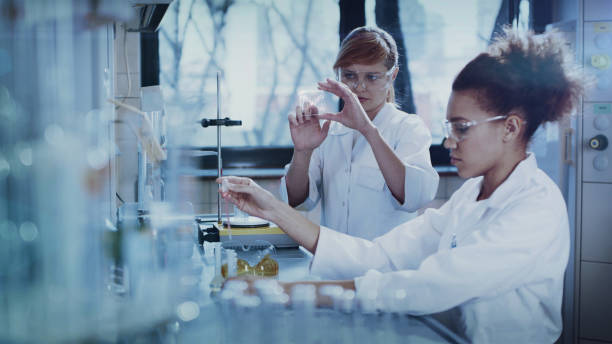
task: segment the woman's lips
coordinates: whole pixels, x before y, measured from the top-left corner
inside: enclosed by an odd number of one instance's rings
[[[450,163],[454,165],[458,162],[462,160],[455,157],[451,156],[450,159]]]
[[[362,97],[358,97],[358,99],[360,102],[364,102],[368,100],[368,98]]]

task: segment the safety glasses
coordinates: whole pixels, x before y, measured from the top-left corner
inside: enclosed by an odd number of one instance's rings
[[[378,72],[369,72],[359,71],[343,68],[339,69],[339,80],[346,85],[356,90],[360,86],[367,89],[377,89],[386,87],[391,78],[390,77],[395,70],[396,66],[384,73]]]
[[[508,117],[507,115],[500,115],[492,117],[483,120],[477,121],[454,120],[452,121],[444,120],[443,123],[444,132],[446,139],[450,138],[457,142],[464,140],[468,133],[469,129],[477,125],[498,120],[504,119]]]

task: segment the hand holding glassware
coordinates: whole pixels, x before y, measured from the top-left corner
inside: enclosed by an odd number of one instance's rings
[[[325,99],[325,92],[320,90],[313,89],[311,90],[303,90],[298,92],[298,106],[301,110],[303,116],[307,119],[311,118],[313,114],[324,112],[326,111],[326,107],[324,103]]]
[[[349,128],[355,129],[363,134],[367,130],[371,129],[373,125],[355,93],[354,93],[344,84],[328,78],[324,81],[318,83],[318,87],[322,90],[329,92],[341,98],[344,102],[344,108],[339,112],[322,112],[316,116],[320,119],[332,120],[340,123]]]
[[[330,123],[326,122],[321,125],[320,121],[313,115],[315,115],[330,108],[331,98],[331,93],[328,97],[325,92],[321,90],[305,90],[298,93],[298,103],[296,107],[295,113],[290,113],[288,117],[292,140],[294,144],[294,148],[299,151],[306,151],[313,150],[321,144],[327,135]]]

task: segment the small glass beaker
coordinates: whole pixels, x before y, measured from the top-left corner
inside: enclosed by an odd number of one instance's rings
[[[325,113],[330,112],[333,107],[333,94],[321,90],[311,89],[306,89],[298,92],[298,106],[304,111],[310,106],[315,106],[317,109],[317,113]]]

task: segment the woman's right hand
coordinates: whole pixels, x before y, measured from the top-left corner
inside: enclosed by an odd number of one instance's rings
[[[219,184],[224,184],[220,192],[222,197],[226,200],[236,205],[241,210],[251,215],[272,221],[271,217],[274,213],[276,203],[279,202],[270,192],[262,188],[249,178],[239,177],[222,177],[215,180]]]
[[[222,185],[220,192],[222,197],[226,200],[234,204],[241,210],[247,213],[267,220],[277,225],[296,242],[311,252],[315,252],[320,229],[318,224],[313,223],[298,212],[285,203],[277,199],[269,192],[258,185],[251,179],[242,177],[222,177],[215,180]]]
[[[331,121],[327,120],[321,127],[319,120],[314,115],[318,113],[317,107],[313,105],[307,105],[303,108],[302,106],[297,106],[296,109],[295,114],[291,113],[288,117],[289,125],[292,139],[295,151],[311,151],[318,147],[325,139],[328,133]]]

